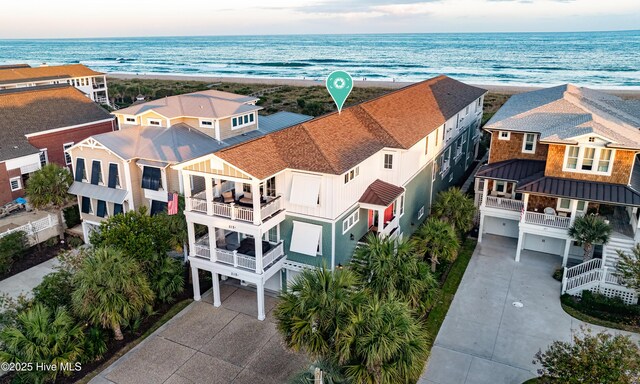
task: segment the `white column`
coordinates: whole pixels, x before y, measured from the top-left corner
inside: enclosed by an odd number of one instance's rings
[[[385,209],[383,208],[378,210],[378,236],[381,236],[382,232],[384,228],[384,213]]]
[[[255,252],[256,264],[256,273],[261,274],[263,273],[263,263],[262,240],[262,234],[260,231],[254,236],[255,246]]]
[[[483,211],[481,209],[480,214],[479,230],[478,237],[478,243],[480,243],[482,242],[483,230],[485,215]]]
[[[481,203],[481,207],[485,206],[487,198],[488,190],[488,185],[489,181],[488,179],[484,179],[483,186],[483,191]]]
[[[573,240],[571,239],[567,239],[565,245],[563,256],[563,259],[562,266],[565,267],[567,266],[569,251]]]
[[[253,210],[253,224],[258,225],[262,222],[261,215],[261,199],[259,187],[259,183],[256,182],[251,183]]]
[[[578,200],[571,200],[570,205],[570,226],[573,225],[574,221],[575,221],[576,217],[577,208]]]
[[[195,235],[195,227],[194,223],[188,220],[187,221],[188,238],[189,244],[189,249],[191,253],[191,256],[195,256],[193,254],[194,247],[196,242]]]
[[[205,176],[206,197],[207,203],[207,214],[211,216],[213,215],[213,192],[212,181],[212,177],[208,176]]]
[[[181,169],[177,171],[178,173],[179,189],[179,193],[184,195],[184,180]]]
[[[190,204],[192,186],[191,185],[191,178],[189,174],[186,174],[182,172],[182,181],[185,199],[185,210],[187,211],[191,211],[191,202]]]
[[[256,284],[257,289],[257,293],[258,313],[258,320],[262,321],[266,318],[265,314],[264,301],[264,283],[261,278],[261,280]]]
[[[212,279],[213,285],[212,283],[213,291],[213,303],[214,307],[220,307],[221,305],[221,297],[220,290],[219,277],[218,273],[216,273],[212,272]]]
[[[522,223],[525,222],[525,219],[528,207],[529,194],[524,194],[523,199],[523,208],[521,214],[520,222]]]
[[[210,261],[215,262],[217,259],[217,253],[216,255],[217,247],[217,237],[216,230],[215,226],[209,225],[208,227],[209,247],[210,257]]]
[[[201,299],[199,280],[198,273],[198,268],[192,265],[191,267],[194,298],[195,301],[200,301]]]
[[[518,262],[520,261],[521,252],[523,244],[525,234],[523,231],[519,231],[518,241],[517,244],[517,248],[516,252],[515,261]]]

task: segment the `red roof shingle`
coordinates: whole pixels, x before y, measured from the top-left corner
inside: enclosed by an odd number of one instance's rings
[[[405,191],[404,188],[385,182],[379,179],[377,179],[367,188],[359,200],[360,203],[368,204],[387,207]]]

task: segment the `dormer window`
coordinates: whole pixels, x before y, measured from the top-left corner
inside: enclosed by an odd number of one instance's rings
[[[609,174],[611,170],[611,166],[614,155],[613,150],[605,148],[568,146],[566,150],[564,168],[565,171],[581,172],[591,172],[605,174]]]
[[[500,131],[499,134],[499,140],[509,140],[510,138],[510,132],[508,131]]]
[[[535,153],[536,143],[536,134],[530,133],[525,133],[524,136],[522,151],[524,153]]]
[[[200,126],[206,128],[212,128],[213,126],[213,121],[211,120],[200,120]]]
[[[136,119],[133,117],[126,117],[125,119],[125,123],[128,124],[134,124],[136,123]]]

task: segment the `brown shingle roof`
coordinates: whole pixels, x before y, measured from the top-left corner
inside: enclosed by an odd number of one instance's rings
[[[22,156],[38,152],[37,148],[32,147],[28,142],[25,135],[52,129],[67,127],[112,118],[112,116],[88,98],[80,91],[70,85],[57,85],[53,86],[29,87],[0,91],[0,161]]]
[[[71,64],[73,65],[51,66],[19,68],[0,69],[0,84],[6,84],[17,83],[29,80],[38,80],[62,78],[91,76],[102,75],[103,73],[97,72],[81,64]]]
[[[442,75],[425,81],[411,85],[369,101],[344,109],[341,114],[331,113],[306,122],[218,152],[218,156],[254,176],[262,179],[288,168],[333,174],[342,174],[385,147],[408,149],[462,109],[484,94],[486,90],[471,86]]]
[[[404,188],[385,182],[379,179],[377,179],[367,188],[359,200],[360,203],[368,204],[387,207],[404,192]]]

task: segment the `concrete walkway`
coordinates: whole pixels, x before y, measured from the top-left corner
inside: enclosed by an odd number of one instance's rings
[[[266,321],[257,320],[256,292],[224,284],[221,288],[222,307],[213,308],[211,290],[202,296],[202,301],[191,304],[150,336],[89,382],[93,384],[184,383],[227,383],[242,384],[268,383],[279,384],[284,383],[294,374],[308,365],[304,356],[289,352],[284,347],[272,316],[276,301],[274,297],[265,296]]]
[[[57,257],[49,260],[1,281],[0,282],[0,292],[8,294],[11,298],[17,298],[20,294],[24,294],[30,298],[33,288],[40,284],[45,276],[56,271],[54,268],[58,263]]]
[[[507,383],[520,384],[536,375],[537,366],[532,363],[535,354],[540,349],[544,350],[555,340],[570,341],[573,331],[578,330],[583,323],[569,316],[562,310],[559,299],[561,284],[550,276],[561,263],[559,256],[523,250],[520,264],[514,261],[517,240],[487,235],[477,247],[433,347],[426,369],[418,383],[458,384]],[[595,333],[606,328],[588,325]],[[623,331],[609,330],[613,333],[630,334]],[[640,334],[631,334],[636,340],[640,340]],[[513,303],[522,303],[523,307],[516,307]]]

